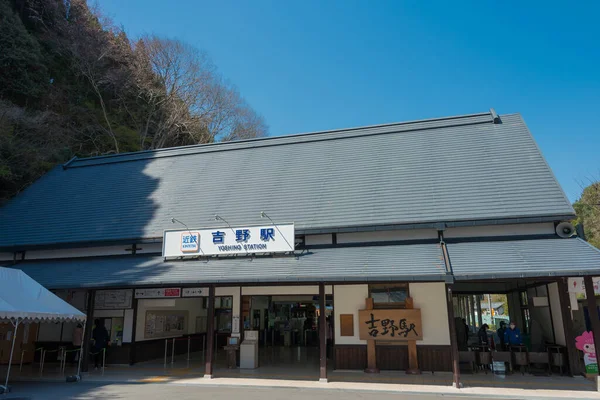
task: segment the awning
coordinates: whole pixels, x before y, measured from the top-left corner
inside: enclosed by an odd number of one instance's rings
[[[26,274],[20,270],[0,267],[0,321],[4,322],[9,321],[12,325],[12,342],[9,353],[7,373],[4,385],[0,385],[1,393],[8,392],[8,385],[19,325],[25,322],[52,321],[82,321],[86,320],[86,315],[56,296]],[[78,376],[81,363],[81,360],[78,365]]]
[[[13,266],[24,271],[46,287],[53,289],[87,287],[124,287],[128,286],[224,283],[315,282],[324,281],[333,282],[414,281],[445,281],[447,277],[439,243],[426,244],[343,247],[298,251],[296,256],[260,257],[251,258],[245,257],[202,260],[189,260],[165,261],[159,256],[137,255],[124,256],[32,261],[19,263]]]
[[[49,291],[22,271],[14,269],[0,267],[0,320],[60,321],[68,321],[75,320],[82,321],[86,319],[86,315],[64,301]]]
[[[567,276],[600,275],[600,251],[581,239],[577,238],[565,239],[549,239],[496,241],[452,243],[447,244],[455,280],[464,280],[560,276]]]

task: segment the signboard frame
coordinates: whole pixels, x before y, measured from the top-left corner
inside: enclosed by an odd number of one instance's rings
[[[422,322],[420,309],[367,309],[363,310],[359,310],[359,338],[362,340],[371,340],[391,342],[392,341],[400,341],[404,342],[411,341],[419,341],[423,340]],[[385,324],[381,323],[386,320]],[[373,335],[375,329],[375,335]]]
[[[137,299],[145,299],[168,298],[181,298],[182,289],[179,287],[170,287],[168,288],[143,288],[135,289],[134,297]]]
[[[295,251],[295,225],[291,223],[276,224],[246,225],[237,227],[221,226],[198,229],[172,229],[163,231],[162,257],[167,258],[181,258],[223,256],[233,256],[257,254],[289,253]],[[183,249],[183,237],[196,236],[199,246]]]

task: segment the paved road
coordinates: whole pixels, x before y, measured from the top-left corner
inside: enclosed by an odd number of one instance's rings
[[[4,397],[0,394],[0,400],[61,400],[70,399],[85,400],[108,399],[120,399],[161,400],[165,399],[188,400],[220,400],[241,398],[245,400],[334,400],[371,400],[375,398],[388,398],[392,395],[395,400],[430,400],[439,399],[452,400],[465,399],[465,397],[459,397],[435,395],[420,395],[379,392],[330,390],[322,389],[273,388],[261,388],[239,387],[234,388],[210,386],[161,384],[104,384],[80,382],[78,383],[14,383],[12,392]]]

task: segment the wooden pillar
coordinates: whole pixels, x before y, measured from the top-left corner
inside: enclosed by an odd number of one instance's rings
[[[376,355],[376,347],[375,340],[367,340],[367,369],[365,369],[365,373],[378,373],[381,371],[377,368]],[[366,298],[365,303],[365,310],[373,310],[374,304],[373,298]]]
[[[417,348],[416,340],[408,340],[407,347],[408,345],[408,364],[409,368],[406,371],[407,374],[412,374],[414,375],[421,374],[418,363],[418,359]],[[406,309],[413,309],[414,307],[413,299],[410,297],[408,297],[405,302]]]
[[[457,388],[461,388],[460,377],[459,356],[457,339],[456,332],[455,319],[453,305],[453,301],[452,288],[450,285],[446,285],[447,298],[448,316],[448,322],[451,344],[452,361],[453,377],[453,386]]]
[[[480,328],[483,324],[482,313],[481,301],[481,297],[480,295],[476,295],[477,310],[478,324]]]
[[[468,327],[469,329],[469,334],[471,325],[473,325],[474,321],[472,319],[472,312],[471,314],[472,308],[472,296],[468,295],[466,296],[467,310],[467,318],[466,318]]]
[[[562,316],[567,351],[567,355],[569,366],[569,372],[571,376],[575,375],[579,375],[579,356],[578,351],[575,346],[575,340],[573,332],[573,325],[570,302],[568,290],[567,278],[559,278],[557,282],[560,302],[560,308]]]
[[[322,281],[319,285],[319,306],[320,310],[319,319],[319,332],[320,354],[320,382],[327,382],[327,333],[326,310],[326,303],[325,286]]]
[[[591,276],[585,276],[584,279],[584,283],[586,294],[589,318],[591,324],[593,337],[595,346],[596,360],[600,361],[600,321],[598,313],[597,303],[593,284],[593,280]]]
[[[132,305],[133,309],[133,318],[132,316],[133,322],[132,333],[130,353],[130,365],[134,365],[136,362],[136,339],[138,304],[138,299],[133,299]],[[133,292],[135,293],[135,289]]]
[[[476,325],[476,320],[475,316],[476,312],[476,296],[472,295],[470,296],[471,302],[471,318],[472,324],[471,322],[472,327],[475,327]]]
[[[95,290],[89,290],[87,293],[87,305],[86,303],[87,311],[85,331],[85,335],[83,345],[83,350],[81,366],[81,372],[88,372],[89,364],[89,358],[93,326],[94,324],[93,315],[95,304]]]
[[[215,304],[215,287],[211,285],[209,288],[209,292],[207,308],[207,319],[206,342],[205,371],[203,378],[212,379],[213,371],[214,351],[215,331],[214,320],[215,312],[214,308]]]

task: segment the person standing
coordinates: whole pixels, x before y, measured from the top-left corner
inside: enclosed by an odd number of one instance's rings
[[[504,336],[505,344],[509,346],[517,345],[521,345],[522,343],[521,333],[519,328],[517,327],[515,322],[511,320],[509,327],[509,329],[505,330]]]
[[[97,319],[95,321],[95,327],[92,333],[92,337],[94,341],[94,344],[92,352],[94,353],[94,364],[95,370],[99,368],[102,360],[103,352],[108,346],[109,336],[108,332],[104,326],[103,320]]]
[[[497,335],[499,340],[500,347],[499,351],[504,351],[506,348],[505,333],[507,329],[506,326],[506,322],[504,321],[500,321],[500,327],[497,331]]]
[[[487,331],[490,327],[486,324],[483,324],[480,328],[478,332],[478,336],[479,344],[482,345],[489,345],[489,341]]]
[[[81,348],[83,337],[83,328],[82,324],[78,323],[76,327],[74,328],[72,336],[72,349],[70,350],[73,350],[71,358],[71,363],[73,364],[77,361],[79,356],[80,356],[79,352],[75,351]]]
[[[327,317],[326,318],[326,354],[328,359],[332,358],[331,357],[332,347],[333,329],[330,316],[329,316]]]

